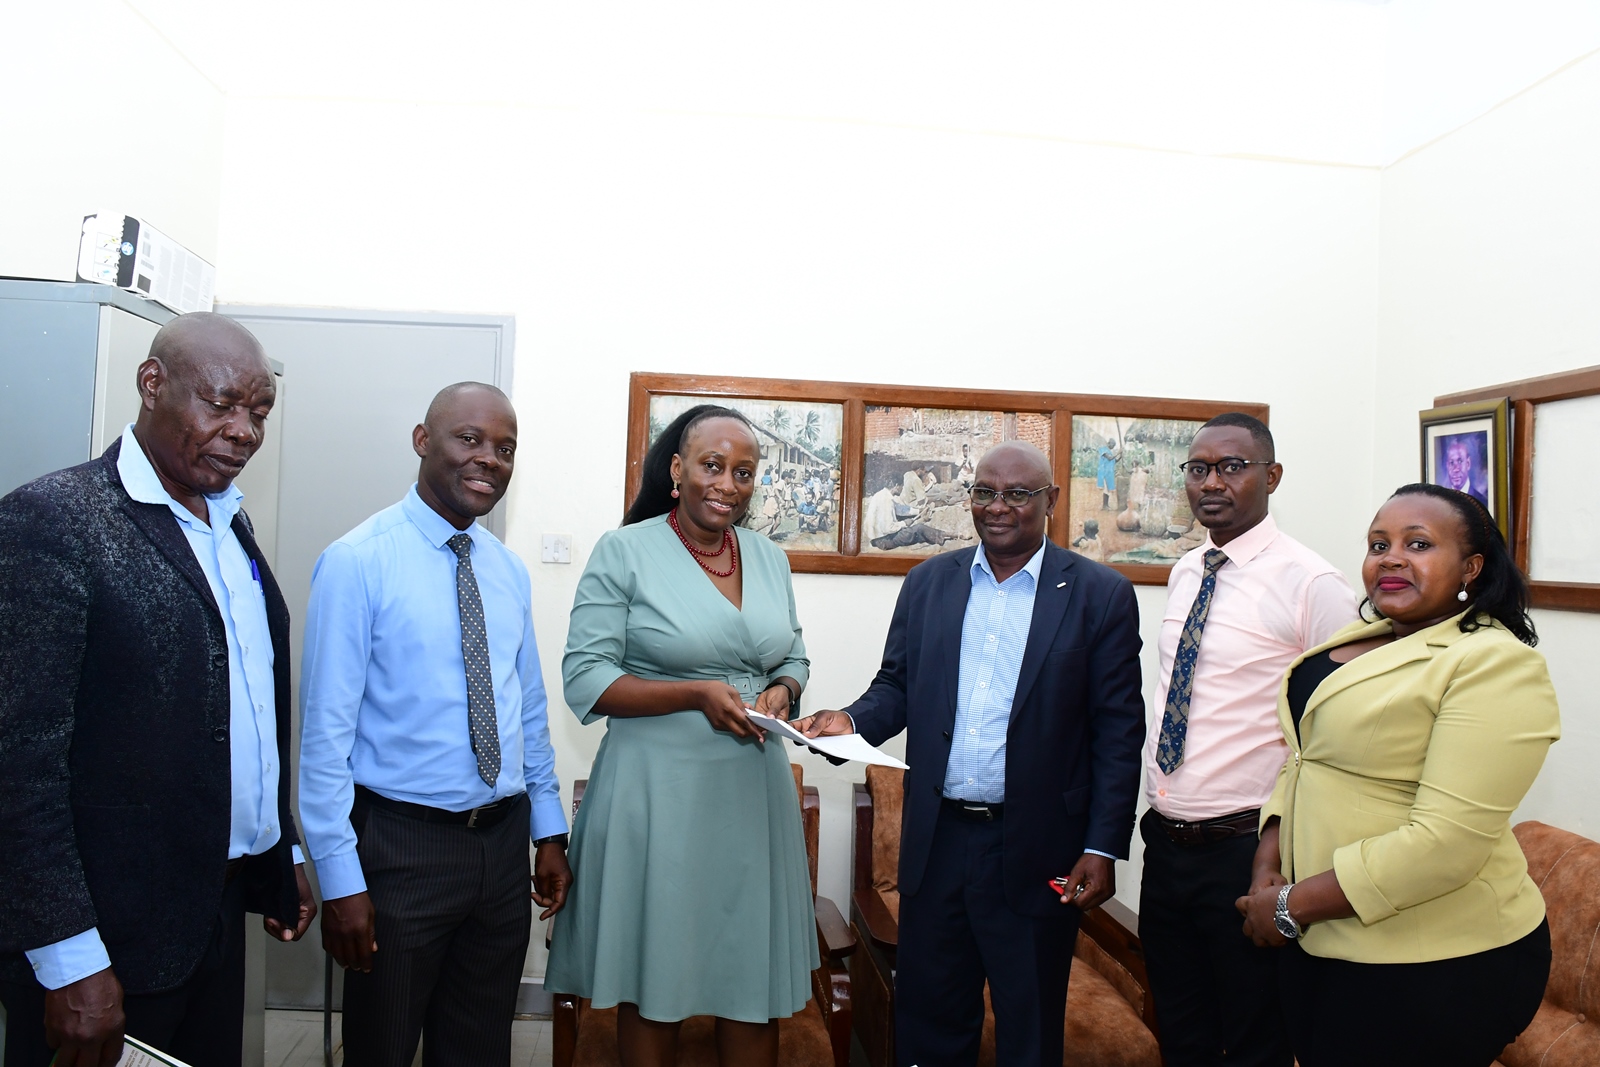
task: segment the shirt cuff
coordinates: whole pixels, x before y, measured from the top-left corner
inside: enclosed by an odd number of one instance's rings
[[[301,865],[305,863],[305,857],[299,845],[291,845],[292,861],[294,865]]]
[[[1084,851],[1087,854],[1091,854],[1114,860],[1120,859],[1120,857],[1092,848],[1085,848]]]
[[[47,946],[25,952],[39,983],[47,989],[56,990],[111,967],[108,954],[96,928],[92,928]]]
[[[324,900],[336,899],[364,892],[367,888],[357,851],[352,850],[327,856],[315,862],[321,895]]]
[[[534,841],[568,832],[568,827],[559,799],[547,799],[540,801],[535,801],[530,812],[530,839]]]

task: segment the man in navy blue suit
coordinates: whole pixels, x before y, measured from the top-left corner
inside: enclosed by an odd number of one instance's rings
[[[1126,858],[1133,827],[1145,722],[1141,691],[1137,605],[1129,580],[1046,540],[1046,525],[1060,495],[1043,452],[1025,442],[1007,442],[988,451],[978,466],[971,491],[973,519],[982,545],[933,557],[910,572],[899,595],[880,670],[866,693],[843,711],[822,711],[798,724],[810,736],[856,732],[876,745],[908,729],[899,881],[901,896],[896,984],[896,1042],[900,1064],[927,1067],[976,1063],[984,1015],[983,986],[987,979],[995,1014],[997,1063],[1060,1066],[1067,985],[1079,917],[1114,893],[1114,859]]]

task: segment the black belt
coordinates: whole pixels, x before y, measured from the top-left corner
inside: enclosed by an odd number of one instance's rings
[[[1260,810],[1256,809],[1199,821],[1187,821],[1168,818],[1152,808],[1149,813],[1171,841],[1180,845],[1192,845],[1205,844],[1243,836],[1256,836],[1259,830]]]
[[[248,855],[233,858],[228,860],[225,866],[225,885],[234,880],[242,870],[249,857]]]
[[[943,809],[955,817],[970,821],[989,822],[1002,818],[1004,803],[987,803],[942,797],[941,801]]]
[[[503,820],[517,804],[520,794],[506,797],[487,805],[461,811],[451,811],[387,798],[361,785],[355,785],[356,804],[379,808],[423,822],[462,826],[475,829],[488,829]]]

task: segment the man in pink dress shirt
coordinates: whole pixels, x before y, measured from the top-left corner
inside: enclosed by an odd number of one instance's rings
[[[1249,887],[1260,806],[1268,799],[1287,752],[1275,714],[1281,681],[1293,660],[1357,618],[1356,597],[1334,566],[1280,531],[1268,512],[1268,498],[1283,477],[1269,429],[1252,416],[1229,412],[1211,420],[1194,436],[1184,468],[1188,500],[1209,537],[1173,567],[1159,644],[1161,682],[1144,754],[1148,811],[1139,825],[1145,846],[1139,922],[1167,1067],[1231,1064],[1289,1067],[1293,1060],[1281,1024],[1274,956],[1244,938],[1234,900]]]

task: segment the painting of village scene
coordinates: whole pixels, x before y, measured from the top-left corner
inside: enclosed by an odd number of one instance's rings
[[[977,540],[971,517],[969,493],[978,463],[988,449],[1007,440],[1028,440],[1049,454],[1052,422],[1050,414],[866,405],[865,418],[861,554],[925,556],[975,545]]]
[[[1188,504],[1181,465],[1187,458],[1190,442],[1203,423],[1184,420],[1075,415],[1072,420],[1072,448],[1070,485],[1068,491],[1069,546],[1091,559],[1108,563],[1145,563],[1169,566],[1204,540],[1206,530],[1196,522]]]
[[[659,394],[651,396],[649,412],[649,441],[653,443],[667,425],[686,409],[709,401],[742,412],[754,426],[761,453],[756,489],[739,526],[760,532],[789,551],[838,552],[839,544],[838,522],[841,511],[840,459],[842,450],[843,405],[836,403],[716,398]]]

